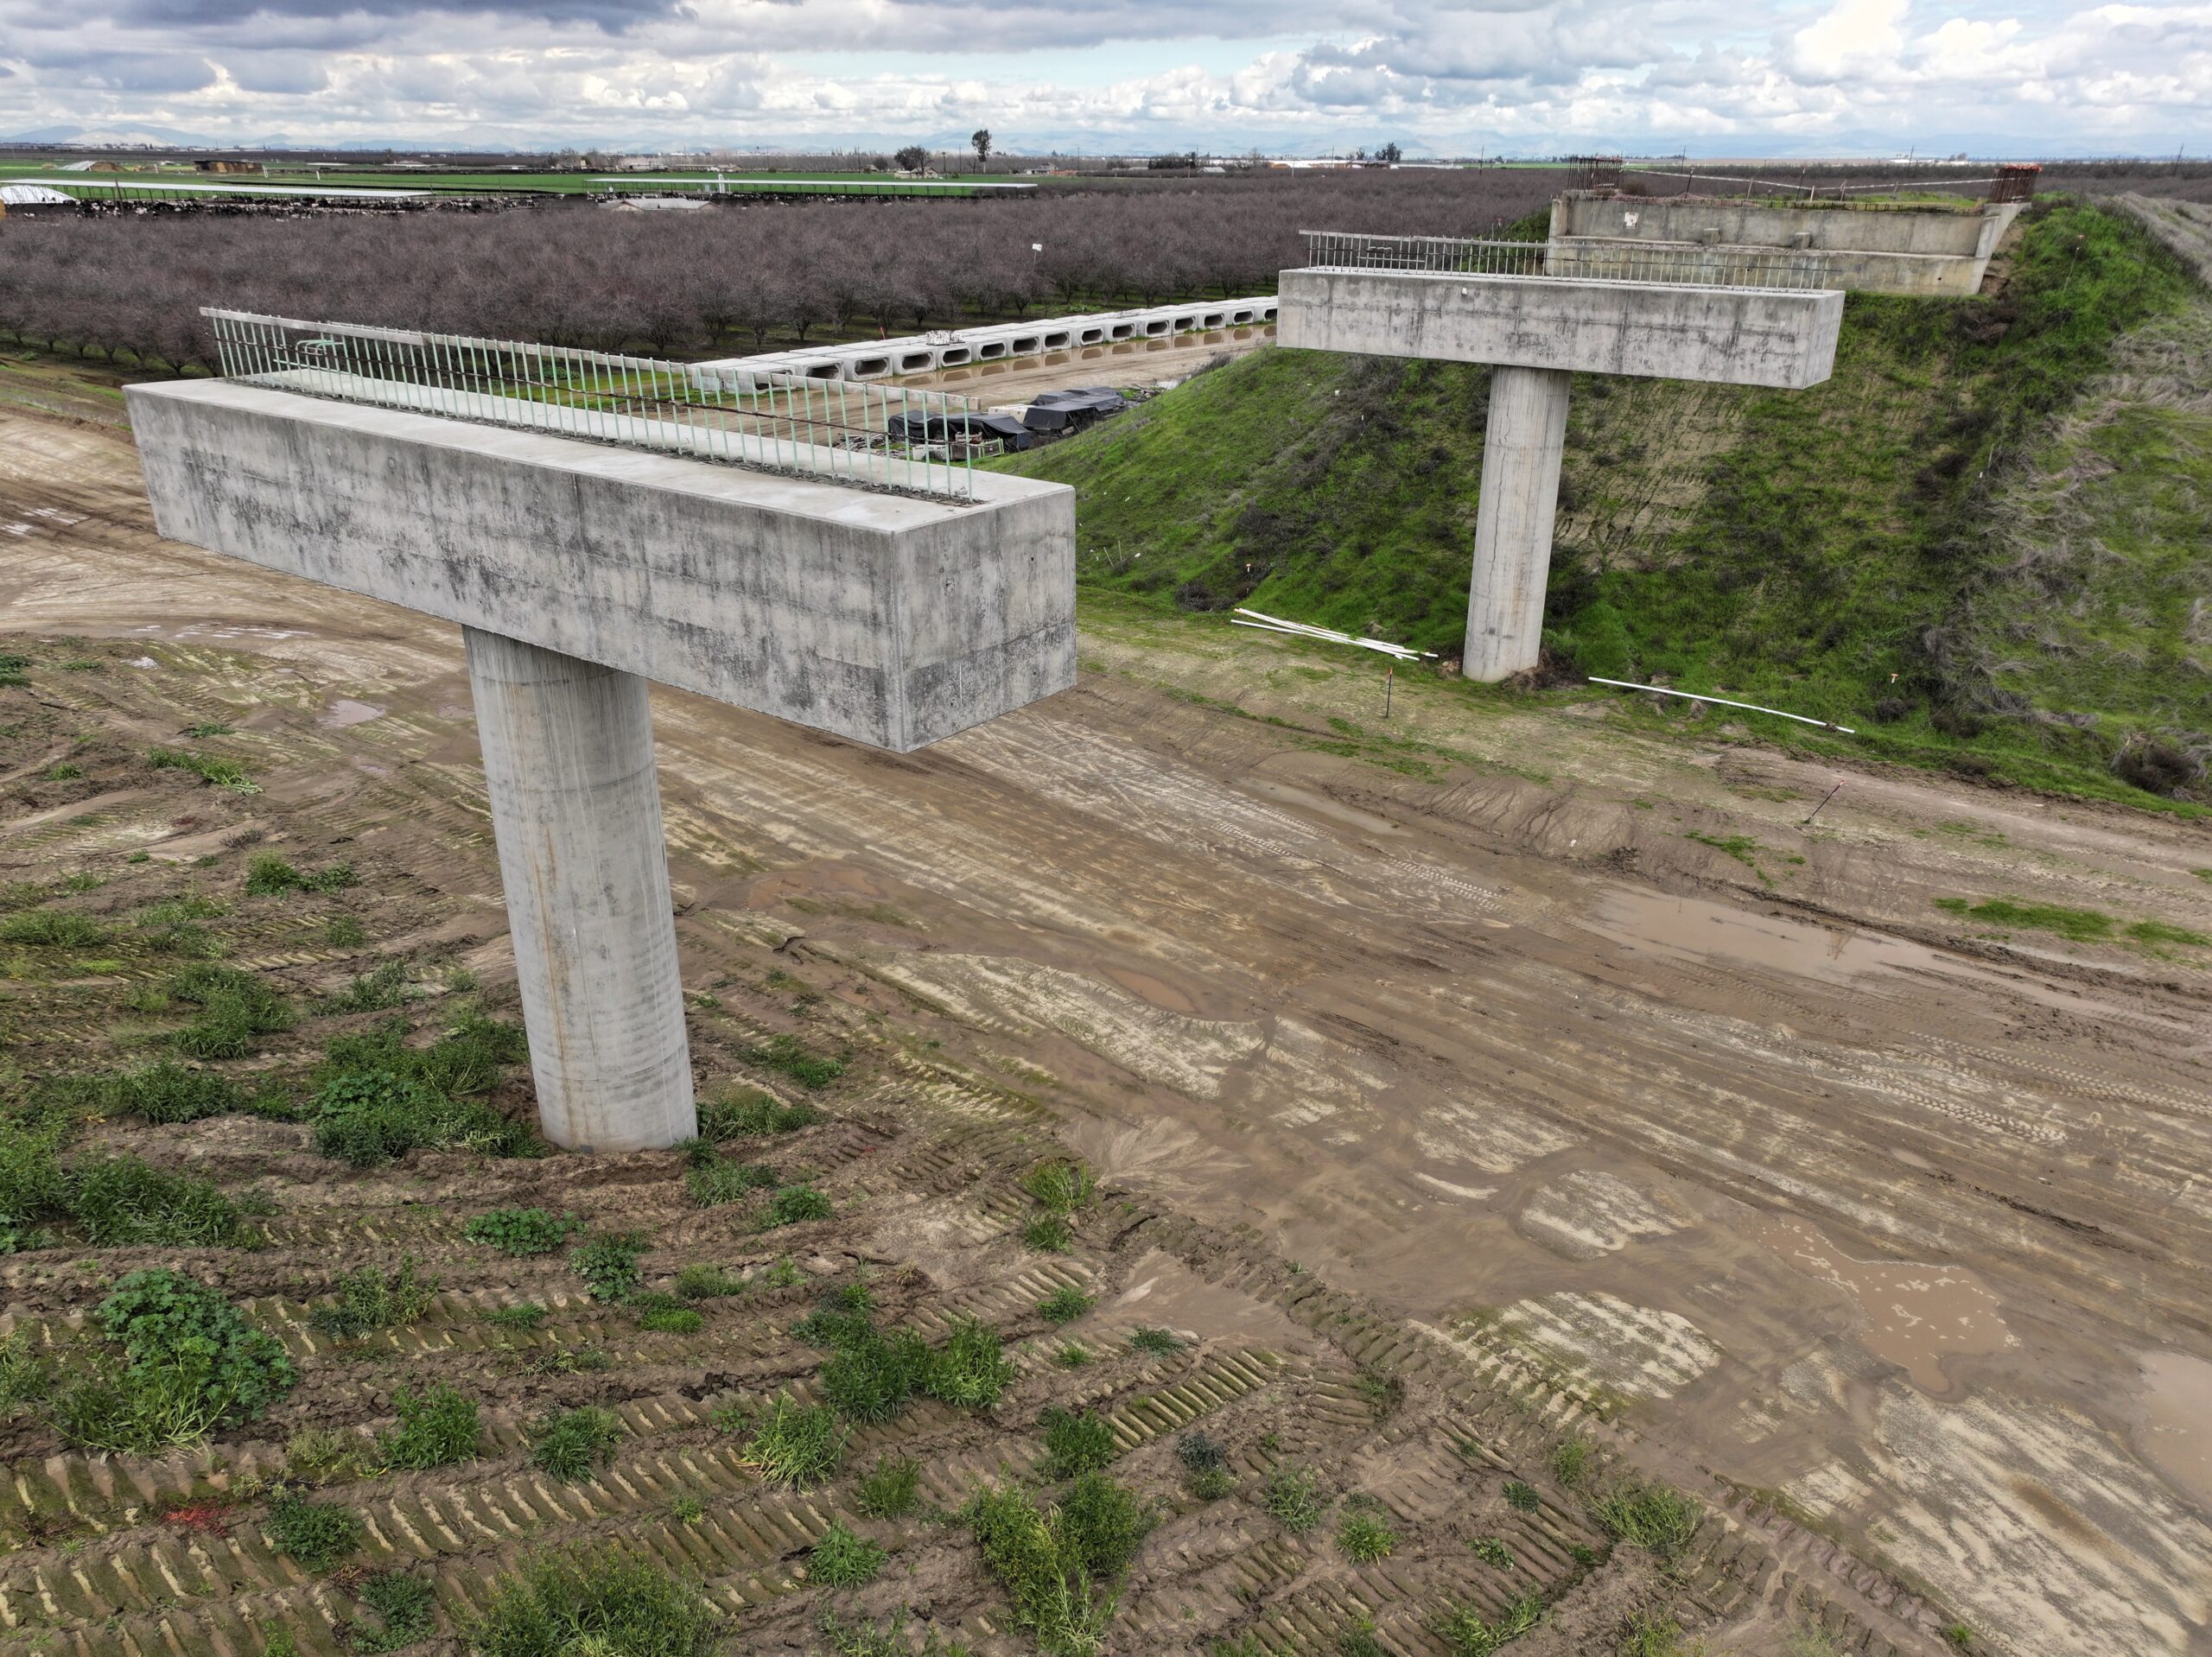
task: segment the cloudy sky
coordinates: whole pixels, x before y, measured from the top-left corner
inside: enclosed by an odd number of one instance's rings
[[[1395,139],[1414,154],[1549,153],[1581,147],[1747,156],[1922,153],[2164,154],[2212,151],[2212,3],[2076,6],[2065,0],[2002,0],[1946,6],[1915,0],[0,0],[0,135],[156,128],[207,140],[737,147],[958,141],[980,124],[1013,148],[1321,151]]]

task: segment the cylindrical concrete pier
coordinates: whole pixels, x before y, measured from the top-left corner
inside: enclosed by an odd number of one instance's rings
[[[463,629],[543,1130],[553,1143],[579,1150],[614,1151],[669,1146],[696,1134],[696,1121],[645,679],[470,626]]]
[[[1571,379],[1566,371],[1501,365],[1493,371],[1480,488],[1463,670],[1469,679],[1495,682],[1538,664],[1542,619]]]

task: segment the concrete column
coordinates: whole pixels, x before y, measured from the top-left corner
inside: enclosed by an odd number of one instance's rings
[[[645,679],[471,626],[463,629],[543,1130],[553,1143],[579,1150],[616,1151],[669,1146],[696,1134],[696,1121]]]
[[[1571,377],[1565,370],[1500,366],[1494,369],[1485,436],[1463,670],[1471,680],[1496,682],[1537,664]]]

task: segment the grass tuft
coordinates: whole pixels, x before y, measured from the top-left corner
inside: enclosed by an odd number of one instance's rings
[[[874,1579],[888,1557],[886,1549],[853,1531],[842,1520],[834,1521],[816,1545],[809,1559],[809,1575],[814,1581],[826,1587],[842,1589],[859,1587]]]
[[[1263,1508],[1294,1534],[1303,1535],[1319,1525],[1327,1508],[1317,1470],[1286,1463],[1274,1469],[1262,1488],[1261,1499]]]
[[[1077,1320],[1089,1312],[1096,1304],[1095,1298],[1072,1286],[1063,1286],[1038,1303],[1036,1311],[1049,1323],[1058,1326]]]
[[[313,1502],[293,1492],[282,1492],[270,1501],[267,1525],[271,1542],[278,1552],[298,1562],[308,1571],[318,1573],[329,1570],[358,1550],[366,1531],[361,1518],[351,1509],[334,1504]]]
[[[1046,1479],[1057,1482],[1104,1469],[1122,1453],[1109,1421],[1094,1412],[1071,1413],[1053,1406],[1046,1410],[1040,1419],[1047,1451],[1041,1470]]]
[[[477,1657],[708,1657],[715,1650],[721,1617],[692,1583],[675,1578],[653,1563],[611,1552],[543,1554],[525,1562],[518,1575],[494,1591],[481,1618],[464,1630]]]
[[[623,1425],[611,1410],[588,1405],[541,1419],[531,1430],[533,1463],[550,1476],[569,1481],[586,1479],[611,1460],[615,1447],[626,1434]]]
[[[746,1444],[744,1455],[760,1467],[763,1478],[772,1484],[804,1489],[825,1482],[835,1476],[842,1461],[849,1432],[826,1406],[800,1406],[786,1394],[779,1394],[767,1410],[760,1414]]]
[[[439,1286],[437,1278],[422,1276],[416,1259],[410,1255],[388,1274],[366,1266],[341,1280],[334,1304],[315,1307],[309,1314],[310,1326],[338,1339],[357,1339],[377,1330],[410,1324],[423,1316]]]
[[[396,1392],[392,1402],[398,1420],[378,1441],[378,1452],[385,1463],[395,1469],[420,1470],[460,1463],[477,1457],[480,1434],[479,1407],[476,1401],[444,1383],[434,1383],[420,1396],[404,1387]]]
[[[908,1457],[885,1455],[858,1481],[855,1492],[855,1507],[865,1516],[881,1519],[900,1518],[913,1511],[918,1503],[921,1470],[918,1463]]]

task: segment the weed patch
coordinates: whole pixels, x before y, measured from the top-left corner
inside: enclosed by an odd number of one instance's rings
[[[1001,1340],[996,1330],[976,1319],[967,1318],[955,1322],[944,1344],[934,1351],[924,1378],[923,1389],[929,1396],[952,1406],[979,1411],[994,1406],[1016,1372],[1014,1363],[1004,1355]]]
[[[827,1587],[842,1589],[859,1587],[874,1579],[887,1558],[887,1551],[837,1521],[833,1522],[812,1550],[809,1561],[809,1573],[813,1581]]]
[[[1087,1314],[1095,1305],[1095,1299],[1072,1286],[1063,1286],[1038,1303],[1036,1310],[1047,1322],[1057,1326],[1074,1321]]]
[[[405,1388],[398,1389],[393,1399],[397,1424],[378,1441],[378,1451],[385,1463],[394,1468],[421,1470],[458,1463],[476,1458],[480,1436],[479,1407],[476,1401],[444,1383],[434,1383],[420,1397]]]
[[[388,1273],[366,1266],[348,1275],[340,1284],[334,1304],[315,1307],[309,1314],[310,1327],[339,1339],[357,1339],[376,1330],[407,1324],[423,1317],[437,1289],[438,1279],[422,1275],[417,1261],[410,1255]]]
[[[317,872],[303,873],[275,854],[255,857],[250,864],[245,889],[249,896],[279,895],[292,892],[329,892],[349,889],[360,884],[350,864],[340,861]]]
[[[1701,1510],[1694,1501],[1662,1485],[1631,1482],[1622,1482],[1599,1496],[1591,1505],[1592,1516],[1615,1540],[1646,1549],[1664,1560],[1672,1560],[1685,1552],[1696,1529]]]
[[[1336,1539],[1338,1549],[1357,1565],[1372,1564],[1388,1557],[1396,1546],[1396,1532],[1384,1521],[1372,1514],[1358,1513],[1347,1515],[1338,1526]]]
[[[308,1103],[317,1152],[361,1168],[378,1166],[423,1148],[464,1148],[501,1156],[524,1154],[533,1144],[527,1127],[509,1121],[481,1101],[452,1097],[417,1077],[390,1071],[363,1070],[343,1073],[326,1083]]]
[[[744,1061],[759,1068],[774,1071],[810,1089],[823,1089],[842,1074],[845,1062],[841,1058],[827,1058],[810,1054],[794,1037],[780,1034],[764,1044],[746,1050]]]
[[[835,1211],[830,1197],[809,1184],[802,1183],[776,1189],[759,1223],[762,1230],[830,1218]]]
[[[1109,1421],[1093,1412],[1073,1413],[1050,1407],[1040,1419],[1047,1452],[1041,1470],[1046,1478],[1057,1482],[1105,1468],[1120,1455],[1120,1450]]]
[[[532,1460],[539,1469],[556,1477],[574,1482],[591,1476],[596,1469],[610,1462],[615,1447],[626,1435],[624,1426],[612,1411],[589,1406],[568,1411],[540,1421],[532,1430]]]
[[[260,790],[239,763],[222,757],[168,747],[156,747],[149,752],[149,765],[155,770],[179,770],[198,778],[202,783],[243,794],[258,793]]]
[[[623,1233],[594,1236],[571,1250],[568,1260],[571,1271],[584,1281],[594,1300],[607,1304],[621,1304],[636,1295],[643,1280],[639,1263],[648,1243],[642,1233]]]
[[[1317,1470],[1283,1463],[1271,1472],[1262,1489],[1262,1508],[1294,1534],[1303,1535],[1320,1524],[1327,1506]]]
[[[463,1631],[476,1657],[581,1657],[588,1652],[610,1657],[711,1657],[721,1616],[695,1587],[648,1562],[611,1552],[544,1554],[525,1563],[517,1578],[495,1591],[480,1618]]]
[[[786,1105],[760,1089],[750,1089],[726,1095],[699,1108],[699,1137],[717,1143],[733,1139],[766,1137],[795,1131],[823,1121],[821,1112],[804,1102]]]
[[[1011,1487],[978,1493],[963,1514],[978,1540],[986,1568],[1007,1595],[1017,1624],[1031,1630],[1040,1649],[1054,1657],[1091,1657],[1100,1650],[1118,1604],[1118,1581],[1150,1524],[1149,1515],[1134,1495],[1096,1472],[1075,1482],[1057,1506],[1040,1511],[1027,1491]]]
[[[760,1415],[745,1447],[746,1457],[760,1466],[763,1478],[771,1483],[803,1489],[828,1482],[836,1476],[842,1460],[849,1432],[827,1406],[800,1406],[786,1394],[779,1394],[766,1411]]]
[[[1510,1604],[1494,1622],[1484,1618],[1478,1607],[1471,1603],[1449,1604],[1433,1626],[1455,1657],[1486,1657],[1534,1628],[1541,1617],[1545,1603],[1540,1592],[1532,1590]]]
[[[585,1228],[583,1221],[568,1214],[556,1215],[543,1208],[491,1209],[473,1218],[464,1228],[465,1238],[516,1257],[540,1256],[557,1251],[569,1237]]]
[[[297,1561],[308,1571],[319,1573],[331,1569],[356,1551],[365,1535],[363,1521],[352,1509],[334,1504],[314,1502],[293,1492],[280,1493],[270,1503],[268,1519],[269,1537],[278,1552]]]
[[[909,1457],[886,1455],[856,1482],[855,1507],[865,1516],[884,1519],[899,1518],[913,1511],[918,1502],[921,1470],[918,1463]]]

